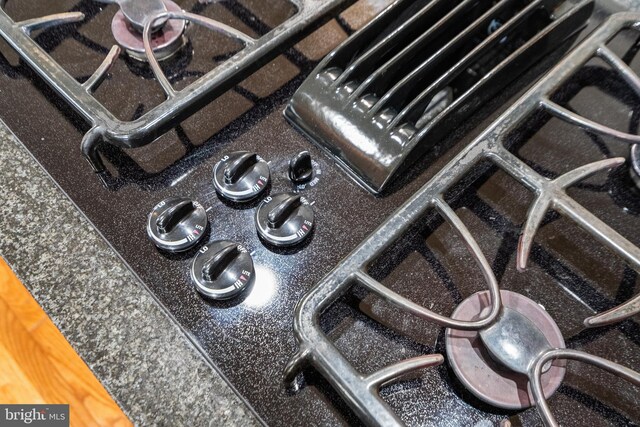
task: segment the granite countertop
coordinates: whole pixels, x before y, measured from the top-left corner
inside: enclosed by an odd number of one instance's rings
[[[257,418],[225,381],[204,359],[191,341],[170,318],[121,259],[4,124],[0,120],[0,253],[78,353],[82,357],[134,424],[183,426],[259,425]]]

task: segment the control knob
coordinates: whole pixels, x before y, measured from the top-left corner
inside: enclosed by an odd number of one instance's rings
[[[245,247],[234,242],[224,240],[211,242],[200,249],[192,264],[191,275],[197,290],[203,295],[211,299],[222,300],[231,298],[241,293],[254,281],[254,266],[252,258]]]
[[[204,208],[197,202],[187,198],[172,197],[162,201],[156,205],[148,216],[147,233],[156,246],[167,251],[178,252],[187,250],[195,246],[203,238],[208,223],[207,216]]]
[[[291,246],[299,244],[309,236],[314,226],[314,213],[307,199],[296,194],[290,193],[281,193],[273,196],[270,196],[263,200],[257,209],[255,217],[256,226],[259,236],[267,242],[276,246]]]
[[[255,198],[266,188],[270,180],[270,172],[268,164],[259,156],[255,153],[243,151],[238,151],[226,155],[214,166],[213,175],[213,181],[215,189],[220,195],[226,199],[237,202],[247,201]]]
[[[296,184],[300,184],[308,182],[313,178],[313,165],[311,156],[308,151],[302,151],[290,160],[289,165],[289,177],[292,182]]]

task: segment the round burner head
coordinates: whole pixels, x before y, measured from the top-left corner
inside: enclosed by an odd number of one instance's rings
[[[447,355],[449,363],[458,378],[468,390],[481,400],[497,407],[512,410],[524,409],[534,404],[527,376],[508,369],[494,360],[484,345],[478,331],[462,331],[448,328],[445,333]],[[514,292],[502,290],[501,294],[503,306],[515,311],[526,318],[538,328],[552,348],[564,348],[565,344],[561,332],[549,314],[539,305],[528,298]],[[483,311],[491,305],[489,291],[483,291],[475,294],[463,301],[453,313],[452,318],[458,320],[472,321],[481,318]],[[541,376],[545,397],[550,397],[560,385],[565,375],[565,361],[554,361],[549,369]]]
[[[151,34],[151,46],[157,59],[160,61],[167,59],[176,53],[185,43],[184,32],[187,24],[185,20],[179,19],[172,19],[167,21],[161,28]],[[112,21],[112,32],[116,41],[127,53],[132,58],[142,61],[147,61],[145,53],[142,32],[138,31],[125,16],[122,10],[118,10]],[[181,8],[176,4],[169,0],[163,0],[167,10],[170,12],[181,12]]]

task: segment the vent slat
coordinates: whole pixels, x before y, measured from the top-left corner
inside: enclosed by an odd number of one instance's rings
[[[412,34],[421,28],[428,27],[432,27],[430,31],[433,32],[433,27],[442,15],[446,14],[450,6],[450,0],[433,0],[422,8],[396,29],[391,32],[358,56],[354,62],[350,64],[335,83],[336,86],[342,84],[353,78],[358,79],[358,74],[365,70],[369,70],[382,60],[391,51],[399,45],[409,43]],[[471,3],[475,3],[478,0],[464,0],[467,10]],[[460,9],[462,5],[455,9]]]
[[[353,98],[359,97],[375,86],[381,84],[382,79],[386,81],[386,76],[392,75],[396,75],[413,56],[418,54],[438,37],[447,27],[443,24],[453,19],[460,18],[462,14],[469,11],[469,9],[477,4],[477,0],[464,0],[458,4],[455,8],[447,13],[437,22],[430,26],[424,25],[429,29],[380,66],[363,81],[353,94]],[[438,6],[445,6],[450,8],[450,2],[446,0],[438,1]]]
[[[390,6],[377,16],[363,28],[360,31],[363,37],[350,37],[337,48],[327,55],[319,64],[319,68],[326,69],[333,67],[344,69],[348,64],[356,53],[359,52],[382,32],[403,13],[405,12],[406,8],[403,1],[398,1]]]
[[[477,46],[461,60],[447,71],[447,73],[441,76],[403,108],[390,125],[390,127],[396,126],[401,122],[409,120],[416,121],[420,116],[427,106],[432,98],[440,91],[444,89],[452,80],[462,73],[470,66],[475,63],[490,49],[501,43],[502,40],[515,30],[518,25],[523,25],[541,5],[544,0],[537,0],[532,2],[524,9],[494,32],[490,36]]]
[[[456,63],[458,59],[473,42],[475,38],[482,37],[492,22],[509,8],[514,6],[519,0],[502,0],[496,4],[454,37],[440,49],[425,60],[417,67],[407,74],[381,97],[375,106],[371,108],[369,115],[372,116],[384,108],[394,108],[399,111],[404,107],[403,103],[407,99],[418,84],[423,81],[432,82],[445,73]],[[451,26],[451,22],[445,24]]]

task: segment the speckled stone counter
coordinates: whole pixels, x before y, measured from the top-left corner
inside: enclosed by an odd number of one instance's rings
[[[141,283],[0,120],[0,253],[129,417],[137,425],[203,426],[254,425],[260,424],[253,414],[221,377],[204,359],[191,342],[154,300]]]

